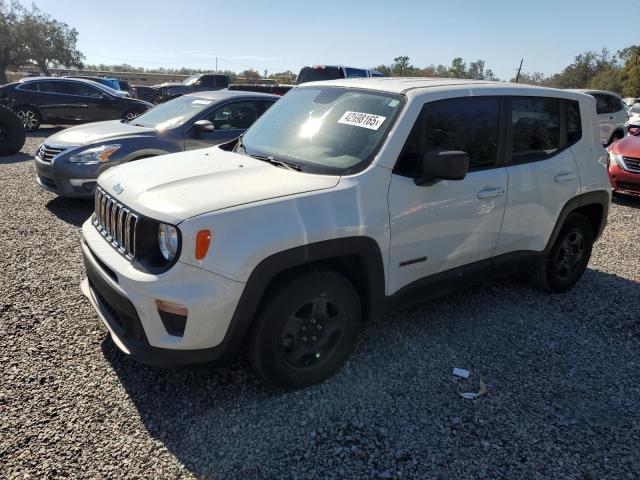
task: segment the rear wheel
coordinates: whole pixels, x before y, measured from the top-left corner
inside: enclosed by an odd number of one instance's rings
[[[352,351],[360,329],[361,313],[359,297],[351,282],[335,271],[321,271],[301,275],[267,292],[268,298],[252,327],[246,347],[246,356],[255,371],[268,382],[276,386],[292,389],[299,388],[321,382],[336,372]]]
[[[611,137],[607,145],[607,146],[610,145],[616,141],[621,139],[624,137],[624,133],[623,132],[618,130],[619,131],[614,132]]]
[[[41,124],[41,117],[38,111],[31,107],[19,107],[15,110],[18,117],[22,121],[25,131],[33,131],[38,130]]]
[[[11,155],[16,153],[21,149],[24,144],[26,136],[25,130],[21,120],[11,109],[0,105],[0,155]]]
[[[539,288],[558,293],[566,291],[573,287],[583,275],[590,259],[594,238],[592,225],[583,215],[575,213],[568,217],[548,255],[534,266],[531,272],[531,280],[533,285]]]

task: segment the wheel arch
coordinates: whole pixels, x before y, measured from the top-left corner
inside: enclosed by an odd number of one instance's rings
[[[589,221],[593,227],[594,239],[598,239],[601,235],[606,225],[610,200],[609,193],[604,190],[599,190],[582,194],[570,199],[563,207],[557,220],[551,235],[544,251],[547,253],[551,250],[568,216],[573,213],[579,213],[585,216]]]
[[[380,248],[375,240],[369,237],[349,237],[319,242],[289,249],[272,255],[264,259],[253,269],[244,288],[222,344],[226,353],[231,356],[236,355],[240,351],[246,335],[253,321],[256,312],[271,288],[277,282],[290,279],[297,274],[318,268],[329,268],[337,271],[350,280],[360,295],[364,318],[373,315],[384,308],[385,296],[385,277],[383,260]]]

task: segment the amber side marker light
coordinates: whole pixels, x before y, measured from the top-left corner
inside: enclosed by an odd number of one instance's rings
[[[195,256],[196,259],[201,260],[205,257],[208,251],[210,244],[211,238],[211,234],[210,230],[199,230],[196,235]]]

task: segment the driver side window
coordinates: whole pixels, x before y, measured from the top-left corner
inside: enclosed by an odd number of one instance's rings
[[[216,130],[246,129],[253,124],[259,115],[258,109],[254,102],[245,101],[243,102],[236,102],[225,105],[215,110],[207,116],[207,120],[211,121],[214,125]]]
[[[499,134],[499,99],[495,97],[473,97],[442,100],[426,103],[422,109],[397,161],[394,172],[400,175],[412,177],[419,176],[422,158],[427,151],[438,151],[449,150],[466,152],[469,157],[469,171],[490,168],[497,166]]]

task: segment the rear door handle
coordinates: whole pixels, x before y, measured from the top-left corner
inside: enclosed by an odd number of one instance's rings
[[[572,173],[562,173],[564,174],[559,174],[554,177],[554,182],[557,183],[562,183],[576,179],[576,175]]]
[[[503,195],[504,193],[504,189],[500,187],[498,188],[486,188],[482,190],[477,193],[477,198],[480,199],[485,199],[495,197],[499,197]]]

